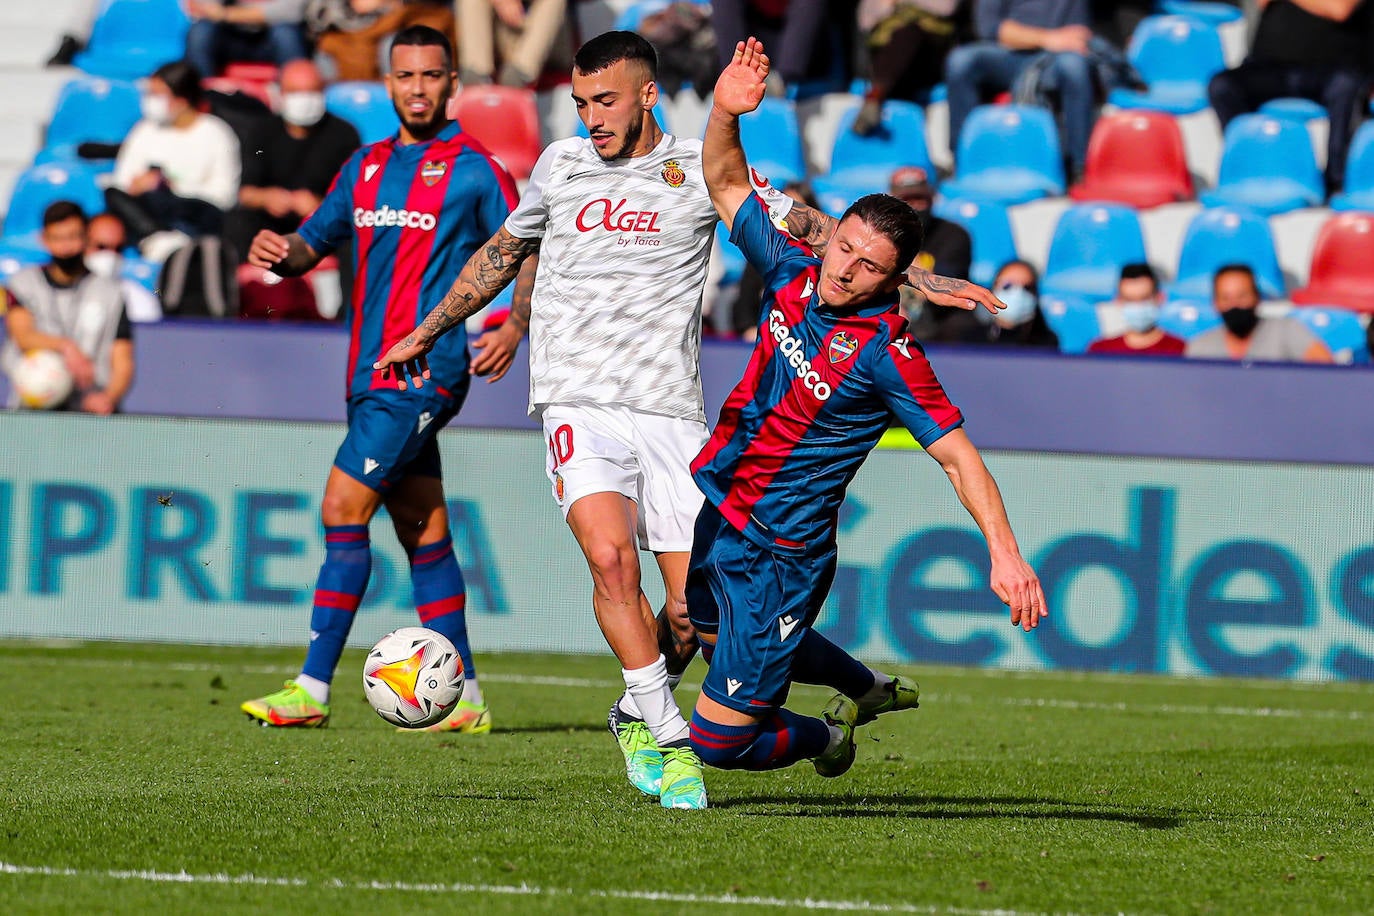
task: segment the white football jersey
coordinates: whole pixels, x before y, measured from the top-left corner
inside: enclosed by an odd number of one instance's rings
[[[504,226],[516,238],[541,238],[539,266],[532,296],[530,330],[530,412],[550,403],[619,404],[662,415],[705,421],[699,374],[702,293],[717,218],[701,170],[702,141],[665,135],[650,155],[606,161],[601,158],[588,138],[571,138],[550,144],[536,163],[523,196]],[[768,187],[769,203],[779,219],[790,209],[791,199]]]

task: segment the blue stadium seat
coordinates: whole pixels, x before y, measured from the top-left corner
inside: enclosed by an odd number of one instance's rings
[[[1201,202],[1207,206],[1231,206],[1248,207],[1266,216],[1270,216],[1301,208],[1321,205],[1325,196],[1323,179],[1318,168],[1308,132],[1303,125],[1259,114],[1246,114],[1235,118],[1226,129],[1217,187],[1200,195]]]
[[[378,82],[364,81],[346,81],[330,85],[326,90],[326,107],[329,112],[347,121],[356,128],[364,144],[377,142],[393,135],[399,128],[399,120],[384,85]]]
[[[1096,306],[1093,302],[1078,297],[1041,294],[1039,305],[1048,325],[1058,338],[1060,352],[1070,354],[1084,353],[1093,341],[1101,336]]]
[[[1209,301],[1196,301],[1170,300],[1162,306],[1157,326],[1168,333],[1186,340],[1220,325],[1222,321],[1219,315]]]
[[[65,84],[58,96],[53,117],[46,134],[44,147],[36,156],[35,163],[75,160],[77,147],[84,142],[120,144],[140,117],[140,93],[134,82],[96,77],[78,77]]]
[[[1344,191],[1332,197],[1330,205],[1335,210],[1351,210],[1374,211],[1374,120],[1362,125],[1355,134],[1349,151],[1344,179]]]
[[[25,247],[15,247],[0,242],[0,283],[4,282],[17,271],[27,267],[46,263],[50,258],[44,250]],[[0,332],[3,332],[4,321],[0,321]]]
[[[1164,111],[1176,115],[1199,111],[1210,106],[1206,88],[1212,76],[1225,68],[1222,45],[1215,26],[1199,19],[1187,16],[1154,16],[1141,21],[1134,31],[1128,47],[1128,58],[1147,84],[1148,90],[1113,89],[1109,95],[1109,102],[1121,108],[1141,108]]]
[[[156,294],[158,290],[161,269],[160,265],[143,259],[137,255],[137,249],[130,252],[125,252],[122,262],[121,275],[123,279],[131,280]]]
[[[134,79],[146,77],[162,64],[184,58],[189,20],[179,0],[105,0],[103,8],[93,25],[87,48],[75,56],[74,65],[89,74],[120,79]]]
[[[1253,270],[1262,294],[1267,298],[1283,298],[1285,286],[1270,228],[1266,218],[1244,209],[1218,208],[1200,211],[1192,220],[1185,231],[1175,280],[1168,290],[1171,299],[1211,301],[1214,272],[1223,265],[1235,263],[1247,264]]]
[[[923,107],[910,102],[893,100],[884,104],[881,127],[868,136],[860,137],[849,130],[858,112],[858,106],[851,108],[840,118],[831,158],[830,174],[812,180],[812,188],[825,211],[833,215],[844,210],[854,200],[866,194],[887,191],[892,173],[901,166],[922,166],[931,177],[936,174],[925,145],[925,121]]]
[[[1036,107],[1006,105],[976,107],[965,123],[958,143],[956,176],[945,183],[943,190],[948,196],[1000,202],[1009,206],[1045,197],[1063,195],[1065,188],[1062,156],[1058,133],[1052,112]]]
[[[788,100],[766,96],[757,110],[740,118],[740,135],[750,166],[777,187],[806,179],[806,168],[798,119],[794,103]]]
[[[716,238],[719,244],[718,248],[721,259],[722,274],[720,284],[729,285],[738,282],[746,266],[747,262],[741,250],[729,240],[729,233],[724,222],[716,222]]]
[[[1305,325],[1329,347],[1337,363],[1346,364],[1367,365],[1370,361],[1366,329],[1357,313],[1344,309],[1309,306],[1296,309],[1290,314]]]
[[[1258,112],[1280,120],[1291,121],[1305,125],[1311,120],[1324,118],[1328,116],[1326,109],[1318,103],[1308,99],[1286,97],[1273,99],[1262,104]]]
[[[22,173],[16,181],[3,226],[3,243],[9,247],[42,250],[39,234],[43,212],[49,204],[59,200],[70,200],[80,205],[89,216],[104,211],[103,194],[97,184],[98,169],[79,163],[48,163],[34,166]]]
[[[1174,15],[1188,15],[1214,25],[1220,25],[1240,20],[1244,15],[1241,9],[1232,4],[1217,2],[1192,2],[1192,0],[1161,0],[1156,6],[1164,13]]]
[[[1010,221],[1005,207],[994,202],[947,198],[939,196],[934,207],[935,215],[958,223],[969,232],[972,242],[972,261],[969,279],[983,286],[990,286],[1000,265],[1017,257]]]
[[[1045,271],[1040,283],[1042,293],[1081,298],[1093,303],[1108,300],[1115,295],[1121,267],[1127,264],[1146,261],[1143,235],[1136,212],[1132,208],[1114,204],[1085,204],[1071,207],[1061,215],[1053,235]]]

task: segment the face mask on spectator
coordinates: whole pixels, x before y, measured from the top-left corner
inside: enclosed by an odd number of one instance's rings
[[[52,263],[65,273],[69,275],[76,274],[84,265],[84,256],[80,254],[68,256],[56,256],[52,257]]]
[[[324,116],[326,109],[324,93],[312,92],[294,92],[283,94],[281,101],[281,116],[289,124],[301,127],[309,127],[318,123]]]
[[[1228,330],[1234,335],[1241,338],[1248,338],[1254,331],[1259,321],[1259,316],[1255,308],[1233,308],[1220,311],[1220,316]]]
[[[997,314],[998,320],[1007,325],[1014,326],[1023,324],[1034,317],[1037,305],[1037,298],[1030,290],[1022,286],[1009,284],[998,288],[997,295],[1008,307]]]
[[[142,117],[149,121],[162,126],[168,126],[172,120],[170,108],[170,99],[163,95],[148,94],[141,97],[140,108]]]
[[[1153,302],[1125,302],[1120,305],[1120,316],[1124,324],[1130,331],[1139,332],[1145,332],[1155,327],[1159,317],[1160,309],[1158,305]]]
[[[98,276],[106,278],[113,278],[118,275],[121,264],[121,257],[118,252],[110,250],[100,250],[87,253],[84,257],[85,265],[90,272]]]

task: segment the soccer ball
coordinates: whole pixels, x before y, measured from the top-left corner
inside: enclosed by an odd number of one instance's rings
[[[463,665],[455,646],[440,633],[423,627],[405,627],[386,634],[370,651],[364,664],[363,683],[367,699],[377,713],[386,721],[403,728],[421,728],[437,723],[446,717],[461,699],[465,678]]]
[[[51,350],[31,350],[23,355],[11,373],[11,380],[22,406],[32,409],[51,409],[63,403],[72,392],[73,380],[64,360],[59,354]]]

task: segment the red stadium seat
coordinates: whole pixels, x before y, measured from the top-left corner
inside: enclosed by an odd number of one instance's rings
[[[1182,135],[1175,119],[1167,113],[1139,110],[1121,112],[1101,117],[1093,130],[1089,144],[1083,181],[1070,188],[1069,195],[1073,200],[1118,202],[1139,208],[1148,208],[1193,198],[1195,192],[1187,166]]]
[[[203,83],[205,89],[231,94],[237,91],[256,99],[271,108],[272,102],[269,87],[278,80],[279,70],[275,65],[255,62],[233,62],[228,65],[221,76],[206,79]]]
[[[304,277],[289,277],[272,286],[263,281],[264,270],[243,263],[237,270],[240,296],[240,316],[244,318],[279,321],[319,321],[323,319],[318,310],[314,290],[309,280]]]
[[[540,125],[535,94],[531,90],[492,85],[465,86],[458,95],[453,113],[464,131],[474,137],[505,165],[515,179],[524,180],[528,177],[541,151]]]
[[[1291,298],[1295,304],[1332,306],[1374,314],[1374,259],[1369,258],[1374,241],[1374,213],[1349,212],[1336,215],[1324,224],[1318,235],[1314,246],[1308,285],[1294,292]]]

